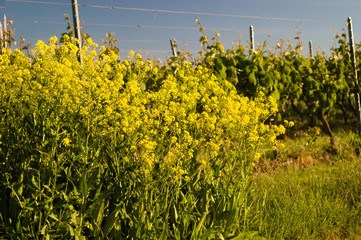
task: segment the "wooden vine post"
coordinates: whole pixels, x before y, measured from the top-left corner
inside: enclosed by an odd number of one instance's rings
[[[313,49],[312,42],[310,39],[309,44],[309,57],[312,58],[313,58]]]
[[[3,54],[3,46],[4,42],[3,31],[1,20],[0,23],[0,54]]]
[[[172,40],[174,39],[170,39],[170,43],[172,51],[172,53],[174,57],[178,57],[177,52],[176,45],[174,41]]]
[[[252,24],[250,27],[250,54],[249,54],[251,57],[251,54],[254,50],[254,44],[255,46],[254,39],[254,28]]]
[[[73,15],[74,35],[75,37],[78,41],[79,54],[78,57],[80,63],[82,66],[82,58],[81,54],[82,44],[82,39],[80,30],[80,26],[78,9],[78,5],[77,0],[72,0],[72,11]]]
[[[356,64],[356,60],[354,44],[353,30],[352,25],[352,20],[350,16],[347,21],[349,38],[350,52],[353,69],[354,70],[355,84],[354,90],[356,106],[358,121],[358,132],[360,136],[361,134],[361,111],[360,100],[359,87],[357,71]]]
[[[3,37],[3,42],[4,40],[3,44],[4,43],[3,45],[4,49],[7,49],[7,23],[6,14],[4,14],[4,25],[3,34],[4,32]]]

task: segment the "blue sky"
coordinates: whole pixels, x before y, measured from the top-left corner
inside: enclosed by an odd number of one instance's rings
[[[101,43],[100,39],[105,37],[106,33],[113,32],[119,41],[117,45],[124,53],[120,56],[124,58],[129,50],[140,50],[143,55],[155,56],[162,58],[171,54],[169,39],[175,37],[179,44],[179,48],[183,48],[187,44],[187,50],[196,52],[202,48],[198,42],[200,35],[194,20],[199,18],[206,30],[206,34],[211,37],[217,29],[221,34],[220,38],[225,47],[229,47],[240,37],[235,31],[241,33],[242,44],[246,45],[249,38],[249,26],[253,24],[255,31],[255,41],[262,43],[270,35],[269,46],[273,47],[281,39],[292,39],[296,36],[295,30],[301,32],[301,40],[305,42],[305,51],[308,41],[312,40],[314,45],[327,52],[334,41],[334,29],[340,33],[345,26],[347,17],[352,16],[356,42],[361,42],[361,0],[234,0],[152,0],[78,0],[78,4],[85,4],[89,7],[79,6],[80,20],[85,21],[85,31],[91,35],[94,41]],[[70,0],[0,0],[0,13],[5,12],[8,18],[12,18],[17,40],[21,35],[29,42],[35,44],[37,40],[47,41],[51,36],[59,36],[66,31],[66,23],[63,14],[72,14]],[[102,8],[98,6],[107,6],[110,8]],[[147,9],[154,9],[159,11],[152,11]],[[160,10],[167,10],[171,12],[164,12]],[[61,3],[56,5],[50,3]]]

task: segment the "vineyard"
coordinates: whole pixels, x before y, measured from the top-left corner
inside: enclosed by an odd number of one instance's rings
[[[120,61],[110,33],[108,44],[99,47],[87,34],[83,36],[84,45],[79,53],[77,41],[70,32],[59,39],[53,36],[47,44],[39,40],[32,52],[4,49],[0,58],[0,234],[6,239],[239,239],[263,239],[262,226],[254,227],[252,207],[255,173],[260,171],[259,161],[275,161],[285,148],[283,139],[292,131],[303,129],[322,129],[329,137],[327,148],[339,153],[333,129],[337,123],[356,131],[358,111],[355,96],[360,90],[356,80],[346,32],[335,36],[336,44],[328,54],[319,51],[315,56],[306,57],[301,54],[303,45],[298,35],[296,44],[282,40],[274,49],[269,49],[266,42],[254,51],[239,44],[225,50],[217,33],[210,41],[199,21],[202,49],[196,57],[184,50],[179,51],[164,64],[146,59],[137,53],[130,52],[127,60]],[[356,61],[361,62],[360,43],[356,48]],[[360,201],[354,200],[353,205],[360,206]],[[77,59],[81,55],[82,63]]]

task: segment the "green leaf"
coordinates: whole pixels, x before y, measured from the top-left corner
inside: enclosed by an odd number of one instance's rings
[[[116,218],[119,212],[119,208],[116,208],[114,211],[109,214],[106,220],[106,221],[103,231],[105,237],[107,237],[110,232],[113,228],[116,220]]]
[[[203,234],[202,235],[200,239],[202,240],[213,239],[215,238],[215,235],[217,232],[215,228],[211,228],[209,229]]]
[[[48,216],[51,218],[56,221],[60,221],[59,220],[55,214],[53,213],[52,213]]]
[[[238,235],[234,237],[228,238],[226,239],[231,240],[264,240],[266,239],[260,236],[259,235],[257,231],[251,231],[253,232],[249,232],[241,233]]]
[[[251,72],[249,76],[249,81],[252,85],[256,86],[257,84],[257,80],[255,76],[255,73],[253,72]]]
[[[169,239],[167,237],[169,233],[169,227],[167,222],[163,222],[163,227],[162,232],[160,236],[159,240],[165,240]]]
[[[70,236],[74,236],[74,230],[73,229],[69,224],[65,223],[65,225],[67,228],[70,234]]]
[[[173,203],[174,217],[174,218],[177,223],[178,219],[178,214],[177,209],[174,203]]]
[[[91,185],[92,186],[96,185],[95,184],[96,179],[97,180],[99,172],[99,167],[95,168],[94,170],[88,179],[87,184]]]
[[[101,230],[100,228],[103,220],[104,214],[104,205],[105,203],[104,198],[103,200],[95,212],[94,211],[93,217],[95,220],[94,235],[96,238],[99,237]]]
[[[44,235],[45,235],[46,227],[47,229],[48,225],[44,225],[42,229],[41,230],[41,234]]]

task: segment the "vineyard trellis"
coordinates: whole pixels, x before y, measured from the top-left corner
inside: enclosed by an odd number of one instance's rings
[[[146,8],[128,7],[118,6],[110,4],[107,6],[106,4],[102,5],[93,5],[85,3],[77,5],[82,8],[108,9],[111,11],[115,11],[120,10],[128,12],[134,11],[143,12],[153,12],[154,14],[165,13],[183,15],[208,16],[217,17],[223,17],[236,19],[237,18],[252,19],[264,21],[268,21],[272,20],[288,22],[297,22],[297,25],[292,27],[293,30],[298,27],[302,23],[321,23],[319,24],[328,23],[335,23],[335,21],[331,19],[323,20],[325,19],[297,18],[291,18],[274,16],[254,15],[231,14],[214,12],[190,11],[183,11],[175,9],[175,10],[172,9],[152,7]],[[58,5],[60,9],[63,6],[71,6],[71,2],[61,2],[45,1],[15,0],[11,0],[9,1],[5,1],[14,4],[21,3],[31,5],[53,5],[57,8]],[[114,26],[132,28],[137,28],[137,25],[123,24],[119,24],[95,23],[87,22],[87,25],[92,26]],[[177,26],[156,26],[144,24],[145,25],[139,24],[140,28],[160,28],[162,27],[178,29],[196,29],[196,28],[187,26],[183,27]],[[211,27],[207,27],[207,30],[232,31],[239,30],[238,26],[236,27],[227,28],[217,27],[213,28]],[[49,24],[62,23],[55,21],[48,21],[34,20],[33,23],[36,24],[45,23]],[[258,31],[263,32],[264,35],[267,30],[265,29],[258,29]],[[21,24],[29,24],[29,20],[21,22]],[[16,24],[20,24],[20,23],[19,18]],[[317,32],[313,32],[313,34],[317,34]],[[150,51],[155,53],[155,50]],[[192,48],[196,48],[193,45]],[[129,49],[128,47],[123,49]],[[162,50],[160,52],[164,53]],[[165,48],[164,46],[161,48]]]

